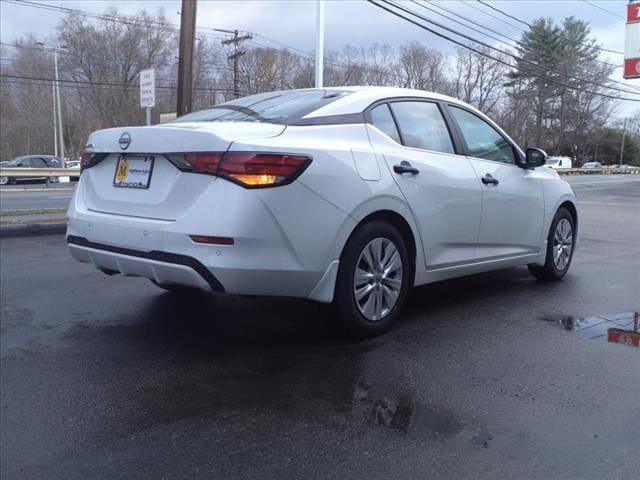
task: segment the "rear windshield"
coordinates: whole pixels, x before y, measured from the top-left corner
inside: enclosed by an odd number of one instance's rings
[[[317,89],[319,90],[297,90],[272,92],[254,95],[224,103],[214,107],[182,116],[169,123],[194,122],[214,122],[218,121],[286,123],[299,118],[349,93],[344,91]]]

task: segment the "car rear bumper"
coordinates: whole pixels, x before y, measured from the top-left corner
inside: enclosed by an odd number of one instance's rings
[[[296,182],[283,188],[281,192],[248,191],[227,181],[216,182],[185,215],[176,220],[163,220],[90,211],[83,201],[82,177],[68,211],[67,241],[72,256],[79,261],[93,264],[96,268],[129,276],[145,277],[162,284],[175,284],[234,294],[301,297],[326,302],[332,301],[339,251],[335,248],[336,233],[344,223],[353,221],[338,209]],[[203,244],[192,241],[190,235],[221,236],[234,239],[234,245]],[[310,209],[315,215],[301,215],[303,209]],[[323,219],[323,229],[316,224],[319,218]]]
[[[85,238],[72,235],[67,235],[67,241],[68,247],[72,256],[79,261],[93,264],[96,268],[111,273],[117,273],[127,276],[136,276],[149,278],[160,284],[177,284],[224,293],[224,288],[220,283],[206,267],[192,257],[165,252],[157,251],[144,252],[131,249],[106,245],[89,241]]]

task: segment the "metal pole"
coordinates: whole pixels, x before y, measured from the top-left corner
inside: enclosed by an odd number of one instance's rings
[[[624,119],[623,130],[621,146],[619,164],[622,164],[624,152],[624,148],[626,133],[627,118],[625,117]]]
[[[239,40],[238,30],[236,29],[234,33],[234,50],[233,59],[234,63],[233,70],[234,98],[240,98],[239,87],[239,72],[238,68],[239,68],[238,62],[239,56]]]
[[[58,77],[58,63],[57,50],[54,50],[54,61],[55,77],[56,95],[57,109],[58,123],[59,137],[60,157],[64,164],[65,148],[63,134],[63,128],[61,106],[60,95],[60,91]]]
[[[177,97],[177,117],[192,111],[192,104],[193,72],[192,68],[196,18],[196,0],[182,0],[181,18],[180,27],[179,54]]]
[[[54,154],[57,158],[58,154],[58,139],[57,116],[57,111],[56,92],[56,88],[55,81],[52,81],[52,93],[53,115],[53,125],[54,147]]]
[[[315,70],[315,88],[323,88],[323,62],[324,40],[324,0],[317,0],[317,30],[316,47]]]
[[[149,126],[151,125],[151,107],[146,107],[146,125]]]

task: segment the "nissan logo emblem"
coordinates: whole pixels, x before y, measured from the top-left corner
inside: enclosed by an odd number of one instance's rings
[[[124,132],[120,137],[119,140],[119,144],[120,148],[124,150],[128,148],[131,142],[131,137],[128,132]]]

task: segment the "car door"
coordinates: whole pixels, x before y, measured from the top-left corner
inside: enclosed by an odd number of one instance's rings
[[[427,268],[434,269],[473,262],[480,220],[482,192],[471,164],[465,156],[456,152],[456,147],[443,116],[440,105],[436,101],[408,100],[404,99],[376,105],[368,111],[368,122],[386,135],[370,135],[373,145],[382,154],[389,169],[406,200],[418,225]]]
[[[466,146],[468,157],[478,177],[482,191],[482,213],[476,253],[476,259],[481,260],[495,259],[538,252],[542,243],[542,230],[544,215],[544,205],[543,188],[540,178],[534,171],[522,168],[517,164],[518,154],[511,142],[491,124],[472,111],[451,104],[447,107]]]
[[[44,159],[40,157],[29,157],[29,164],[28,166],[32,168],[47,168],[48,166]],[[41,177],[31,177],[29,178],[36,179],[43,179],[47,177],[45,177],[39,176]]]

